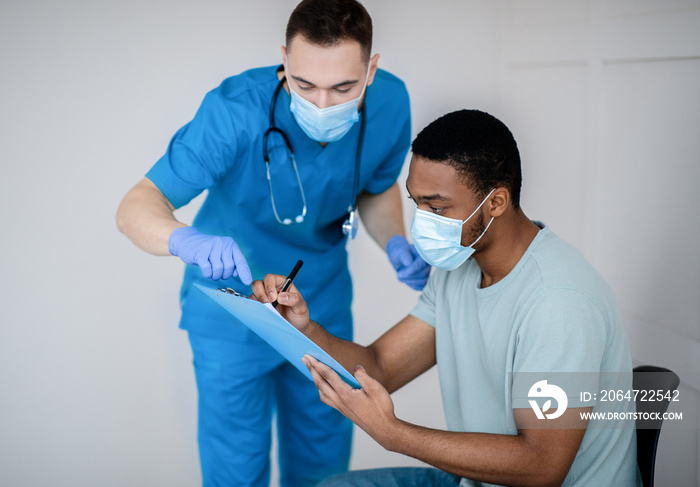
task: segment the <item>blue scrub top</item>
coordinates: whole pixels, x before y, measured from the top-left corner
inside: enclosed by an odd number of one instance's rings
[[[344,137],[323,147],[304,133],[289,110],[290,98],[284,89],[279,91],[275,113],[275,123],[290,139],[306,199],[307,213],[303,223],[284,226],[274,216],[262,150],[262,138],[269,125],[269,110],[274,91],[278,84],[277,66],[250,70],[225,80],[220,86],[207,94],[193,120],[174,135],[165,154],[146,175],[177,209],[205,190],[208,194],[192,225],[204,234],[233,236],[248,262],[254,279],[261,279],[268,273],[287,275],[299,258],[305,262],[294,282],[308,302],[312,319],[322,324],[331,332],[351,340],[351,316],[352,284],[347,264],[346,239],[341,229],[351,201],[360,122],[356,123]],[[359,182],[360,192],[383,193],[397,180],[410,144],[410,112],[408,95],[403,81],[382,70],[377,70],[373,83],[367,88],[364,114],[366,121]],[[245,341],[257,340],[244,325],[232,323],[230,315],[192,286],[195,281],[210,285],[197,266],[187,265],[181,294],[182,314],[180,327],[202,335]],[[302,209],[299,187],[287,150],[279,136],[273,135],[269,139],[270,169],[276,207],[280,218],[294,218]],[[236,277],[214,283],[248,294],[252,291]]]

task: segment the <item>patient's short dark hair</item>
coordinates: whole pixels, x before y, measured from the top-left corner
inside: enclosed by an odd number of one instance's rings
[[[502,186],[509,190],[513,206],[518,209],[522,179],[520,157],[516,142],[511,132],[501,121],[489,114],[478,110],[459,110],[442,116],[423,129],[413,141],[412,150],[414,155],[436,162],[448,164],[454,167],[467,185],[483,198],[495,187]]]

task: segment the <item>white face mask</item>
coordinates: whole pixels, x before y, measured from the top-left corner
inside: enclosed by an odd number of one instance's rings
[[[494,188],[468,218],[463,221],[442,216],[423,210],[417,209],[412,223],[411,232],[414,245],[417,251],[426,262],[434,267],[446,270],[453,270],[462,265],[475,251],[473,247],[485,234],[494,218],[492,217],[485,229],[477,239],[467,247],[461,246],[462,227],[468,220],[472,218],[495,190]]]
[[[370,67],[368,66],[366,77],[361,94],[356,99],[340,104],[321,109],[295,92],[288,82],[291,98],[290,109],[300,127],[310,138],[319,142],[334,142],[343,137],[359,119],[358,105],[360,100],[365,92],[367,85]]]

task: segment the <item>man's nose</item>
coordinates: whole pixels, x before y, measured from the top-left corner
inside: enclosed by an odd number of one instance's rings
[[[321,90],[318,97],[316,106],[321,109],[323,109],[329,107],[333,105],[330,94],[329,92],[325,90]]]

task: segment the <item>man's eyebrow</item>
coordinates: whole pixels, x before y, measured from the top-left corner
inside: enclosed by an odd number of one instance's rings
[[[413,196],[406,185],[407,194],[408,192],[409,197],[415,201],[449,201],[449,198],[438,193],[435,194],[416,197]]]
[[[443,201],[447,201],[450,199],[449,198],[438,193],[434,194],[421,196],[417,199],[424,201],[431,201],[436,200]]]
[[[360,81],[356,80],[345,80],[347,81],[343,81],[334,85],[332,85],[332,88],[336,88],[345,86],[357,84]]]
[[[358,80],[347,80],[340,82],[331,86],[331,88],[335,88],[356,84],[360,81]],[[292,75],[289,76],[298,82],[299,82],[310,85],[315,86],[315,84],[302,78],[298,76]]]

